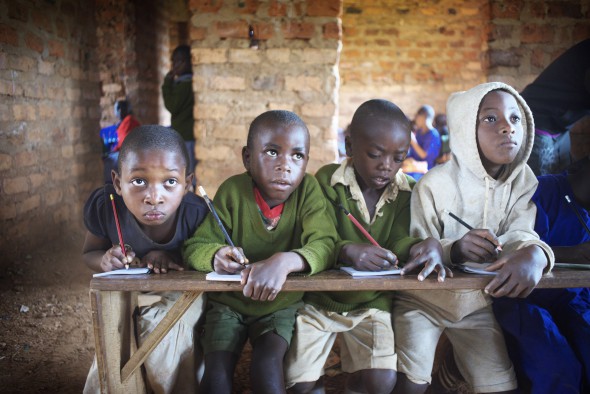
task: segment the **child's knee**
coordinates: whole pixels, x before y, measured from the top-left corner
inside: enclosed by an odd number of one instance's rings
[[[314,382],[303,382],[297,383],[289,389],[289,394],[317,394],[325,392],[322,383],[321,385],[319,380]]]
[[[397,374],[395,370],[391,369],[372,369],[361,371],[361,375],[362,383],[364,387],[367,392],[376,393],[391,393],[396,383],[397,378]]]

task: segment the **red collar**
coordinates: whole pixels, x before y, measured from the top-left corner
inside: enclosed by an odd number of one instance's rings
[[[282,203],[271,209],[262,196],[258,188],[254,186],[254,194],[256,202],[264,217],[269,219],[273,219],[279,217],[282,213],[285,204]]]

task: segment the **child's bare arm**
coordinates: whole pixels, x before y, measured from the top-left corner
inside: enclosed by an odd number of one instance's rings
[[[578,245],[565,247],[552,247],[555,257],[556,261],[560,263],[581,264],[590,264],[590,242],[586,242]]]
[[[233,248],[229,246],[226,246],[219,249],[214,256],[213,267],[214,271],[219,274],[234,274],[238,273],[244,269],[245,265],[244,257],[244,253],[242,249],[237,247]]]
[[[443,282],[447,276],[452,277],[453,275],[451,270],[442,263],[442,247],[439,241],[431,237],[430,237],[416,244],[410,249],[409,259],[403,268],[401,274],[404,275],[419,267],[424,266],[424,267],[418,275],[418,280],[423,281],[430,273],[434,271],[438,273],[438,281]]]
[[[451,249],[451,261],[456,264],[464,263],[468,261],[480,263],[495,261],[499,253],[498,247],[501,246],[496,235],[488,229],[473,229],[468,232],[460,239],[455,242]]]
[[[131,263],[135,257],[135,253],[129,248],[126,249],[127,257],[123,255],[121,247],[118,245],[113,246],[111,242],[107,239],[101,238],[87,231],[83,248],[83,259],[89,268],[97,272],[106,272],[126,267],[124,262]]]
[[[310,269],[304,258],[295,252],[281,252],[273,255],[269,258],[250,265],[242,271],[242,284],[245,284],[243,291],[244,296],[261,301],[271,301],[276,298],[286,280],[288,274],[292,272],[300,272]]]
[[[495,263],[485,269],[489,271],[497,271],[497,275],[492,280],[485,288],[485,292],[495,297],[500,297],[505,296],[513,298],[519,297],[523,298],[529,295],[538,283],[548,262],[547,257],[542,248],[536,245],[528,245],[526,247],[507,253],[499,258]]]
[[[355,269],[363,271],[378,271],[391,269],[397,265],[397,256],[389,250],[373,245],[358,243],[352,243],[350,244],[345,244],[341,249],[339,255],[339,261],[352,265]]]

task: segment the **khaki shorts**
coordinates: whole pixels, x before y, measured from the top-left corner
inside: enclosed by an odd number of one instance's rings
[[[412,381],[419,384],[430,383],[435,351],[440,336],[444,330],[453,347],[454,356],[458,369],[475,392],[492,392],[513,390],[518,386],[512,365],[508,355],[502,332],[493,314],[491,306],[485,307],[466,316],[455,322],[445,319],[436,309],[411,299],[395,297],[394,301],[393,314],[393,323],[396,336],[396,349],[399,358],[398,371],[405,374]]]
[[[268,332],[274,332],[290,343],[293,333],[297,309],[304,304],[299,302],[286,308],[264,316],[249,316],[238,313],[226,305],[209,300],[201,337],[201,342],[204,354],[219,351],[228,351],[240,355],[247,338],[252,344],[259,337]]]
[[[338,333],[342,335],[340,343],[342,370],[349,373],[367,369],[396,369],[397,357],[395,353],[395,346],[390,313],[375,309],[366,309],[345,313],[329,312],[318,309],[311,305],[307,304],[298,311],[295,335],[285,361],[285,377],[288,388],[299,382],[312,382],[318,380],[324,373],[324,365]]]

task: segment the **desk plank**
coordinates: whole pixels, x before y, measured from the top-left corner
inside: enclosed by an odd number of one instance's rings
[[[311,276],[290,276],[283,287],[282,291],[342,291],[383,290],[438,289],[483,289],[492,278],[491,276],[469,274],[454,272],[455,278],[448,278],[442,283],[437,282],[436,276],[432,275],[421,283],[416,279],[416,275],[379,277],[356,279],[341,271],[331,270]],[[241,291],[242,286],[237,282],[225,282],[207,281],[204,273],[192,271],[173,271],[166,274],[135,275],[92,278],[90,285],[90,289],[104,291],[200,291],[209,292],[232,291]],[[590,271],[557,269],[551,273],[544,276],[537,287],[543,288],[590,287]]]

